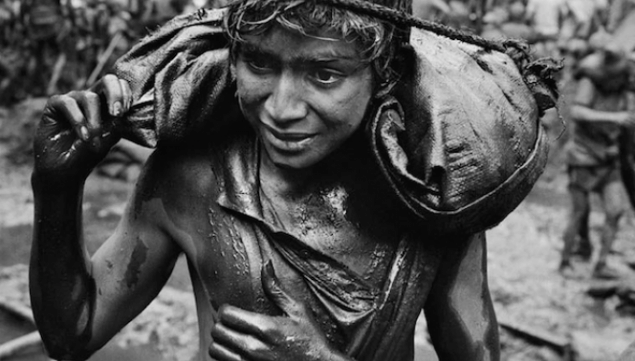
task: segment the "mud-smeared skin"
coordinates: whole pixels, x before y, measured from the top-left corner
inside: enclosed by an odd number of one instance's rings
[[[468,243],[457,243],[446,253],[446,261],[453,266],[450,274],[456,275],[445,279],[445,284],[438,284],[437,295],[432,295],[425,308],[432,340],[436,347],[440,359],[459,360],[500,360],[498,327],[496,322],[485,322],[483,321],[495,319],[494,311],[487,285],[487,272],[485,240],[484,234],[474,236]],[[456,260],[480,260],[480,262],[456,262]],[[448,342],[464,346],[460,347],[448,347]],[[432,313],[433,308],[436,312]]]
[[[202,324],[202,352],[206,352],[211,343],[210,331],[223,304],[233,305],[234,316],[238,305],[256,306],[272,302],[267,295],[263,295],[260,279],[256,279],[260,291],[251,292],[254,281],[249,266],[253,264],[260,270],[259,251],[242,242],[235,244],[243,235],[231,223],[243,223],[245,218],[226,216],[227,224],[213,229],[209,219],[218,219],[223,210],[216,203],[219,190],[209,191],[215,182],[208,154],[199,158],[189,153],[176,157],[166,151],[154,155],[149,162],[149,174],[157,183],[141,184],[123,223],[114,240],[118,241],[92,262],[93,275],[101,269],[102,276],[117,272],[117,287],[110,287],[109,282],[99,282],[100,298],[109,302],[113,297],[126,297],[134,293],[134,301],[126,300],[126,309],[141,298],[148,303],[162,285],[163,272],[170,269],[165,260],[157,260],[156,251],[167,246],[156,241],[165,237],[165,229],[176,240],[200,277],[196,280],[213,292],[212,297],[199,297],[197,301]],[[400,213],[391,208],[389,200],[378,190],[373,168],[358,159],[369,159],[348,148],[352,159],[340,159],[346,166],[324,169],[323,175],[339,175],[336,182],[323,177],[316,187],[322,190],[300,202],[290,203],[290,207],[301,206],[306,212],[291,212],[292,220],[303,222],[310,227],[293,229],[296,236],[358,270],[371,270],[365,274],[372,276],[383,273],[384,266],[372,256],[385,259],[382,246],[374,255],[375,247],[363,242],[344,244],[350,234],[357,236],[358,240],[384,244],[390,249],[402,226],[399,222]],[[430,293],[439,296],[438,300],[426,306],[428,314],[437,315],[439,335],[436,340],[441,351],[444,343],[451,350],[460,342],[467,358],[449,356],[448,360],[497,360],[487,349],[497,348],[497,341],[490,335],[482,336],[482,332],[490,333],[496,327],[482,328],[491,324],[491,317],[478,303],[487,301],[483,296],[485,291],[477,281],[484,278],[483,241],[477,238],[470,241],[462,240],[456,244],[476,244],[474,252],[460,247],[444,259],[445,270],[430,269],[431,274],[438,273]],[[51,350],[70,347],[57,354],[67,359],[92,350],[106,340],[102,334],[87,341],[68,334],[58,338],[59,328],[52,309],[38,308],[38,312],[46,313],[50,323],[48,338]],[[77,223],[67,213],[59,212],[62,202],[48,203],[49,215],[65,215],[62,221],[50,225],[49,230],[60,229],[66,237]],[[92,322],[93,329],[100,330],[127,319],[121,316],[123,309],[119,307],[108,313],[108,317],[96,317]],[[57,299],[47,297],[47,301],[66,306],[75,302],[69,299],[72,290],[62,293],[57,283],[51,292]],[[76,329],[83,311],[77,306],[76,312],[71,310],[62,317],[73,324],[69,329]],[[317,319],[326,338],[335,333],[329,320]],[[342,231],[342,224],[347,231],[345,237],[320,242],[320,238]],[[141,220],[151,220],[152,228],[144,223],[143,232],[129,225]],[[285,270],[275,269],[285,288],[290,285]],[[83,255],[80,248],[70,247],[80,260]],[[78,267],[82,275],[82,262],[63,262]],[[68,259],[69,250],[57,254],[60,259]],[[92,298],[90,289],[86,289],[83,300]],[[460,300],[476,299],[475,304],[467,305]],[[146,210],[139,213],[133,204],[138,204]],[[176,179],[183,181],[180,187],[174,187]],[[68,197],[67,202],[78,202],[77,198]],[[155,200],[141,202],[136,197]],[[41,234],[54,235],[43,228]],[[88,286],[91,282],[89,278],[81,283]],[[473,327],[473,322],[480,322],[481,327]],[[285,328],[288,320],[279,320]],[[192,158],[188,164],[182,157]],[[468,321],[483,317],[483,321]],[[347,255],[348,248],[356,251]],[[111,239],[103,245],[110,247]],[[357,253],[359,263],[352,255]],[[147,273],[154,266],[155,272]],[[456,293],[457,288],[466,292]],[[405,299],[410,303],[419,301]],[[262,312],[263,316],[274,314]],[[153,188],[157,193],[151,196]],[[467,287],[472,281],[474,287]],[[316,232],[314,225],[321,229]]]
[[[49,149],[50,157],[40,154],[34,179],[36,209],[31,281],[34,314],[48,351],[57,359],[82,359],[101,347],[151,302],[164,286],[180,254],[187,257],[199,314],[201,360],[207,350],[219,361],[249,359],[331,361],[388,361],[412,359],[412,339],[417,316],[425,305],[435,345],[444,361],[498,361],[498,339],[486,283],[485,242],[482,234],[455,240],[437,239],[421,231],[423,224],[408,225],[377,180],[379,175],[361,131],[367,104],[372,101],[372,72],[360,64],[350,43],[276,32],[266,39],[253,39],[259,49],[235,63],[239,100],[246,118],[257,133],[221,133],[212,138],[194,138],[193,144],[158,149],[149,159],[118,228],[90,259],[86,256],[82,231],[81,207],[84,179],[109,147],[81,143],[83,121],[67,119],[70,104],[90,115],[99,114],[96,94],[78,93],[51,104],[36,140],[36,150]],[[101,138],[110,139],[96,127],[96,118],[89,129]],[[270,57],[272,65],[256,61],[262,51]],[[294,259],[315,261],[313,270]],[[337,289],[332,292],[319,294],[322,285]],[[219,186],[220,178],[232,180]],[[66,169],[76,169],[69,177]]]
[[[139,238],[137,238],[137,241],[129,262],[126,270],[125,277],[125,282],[128,288],[132,288],[135,287],[139,279],[140,269],[146,260],[147,256],[148,248],[144,242]]]
[[[36,198],[36,221],[34,225],[34,236],[45,234],[50,239],[49,244],[32,243],[30,269],[31,298],[35,320],[48,314],[49,322],[38,323],[38,327],[44,334],[43,343],[51,352],[51,358],[66,359],[71,356],[86,355],[82,349],[83,344],[91,337],[90,325],[93,305],[91,294],[94,290],[94,284],[83,264],[76,260],[83,258],[77,241],[79,229],[73,222],[64,222],[70,217],[78,216],[80,209],[77,204],[81,198],[78,191],[69,186],[66,191],[58,193],[41,192]],[[63,304],[68,313],[74,313],[76,317],[68,318],[66,313],[59,313],[54,307],[59,304]],[[40,261],[44,256],[55,260],[52,265]],[[59,282],[42,282],[40,279],[58,278]],[[66,330],[66,335],[59,332],[60,327]],[[34,180],[34,189],[39,189],[38,183]]]

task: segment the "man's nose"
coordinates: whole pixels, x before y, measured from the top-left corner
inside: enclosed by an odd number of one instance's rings
[[[273,122],[280,123],[287,123],[302,119],[307,116],[308,109],[304,97],[306,91],[303,87],[303,81],[298,77],[285,71],[280,75],[264,105],[265,110]]]

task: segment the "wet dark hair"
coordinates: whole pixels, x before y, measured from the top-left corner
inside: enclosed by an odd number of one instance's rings
[[[230,39],[233,57],[247,34],[264,33],[276,24],[309,35],[315,35],[325,29],[341,33],[341,38],[360,42],[362,59],[372,65],[375,82],[375,95],[382,95],[389,92],[397,82],[406,63],[402,47],[408,47],[410,28],[414,27],[445,37],[481,47],[486,52],[495,51],[505,53],[511,58],[521,73],[541,71],[539,78],[548,83],[548,87],[555,92],[556,85],[551,74],[560,70],[561,64],[541,59],[534,61],[529,53],[529,46],[525,41],[517,39],[491,40],[441,24],[421,19],[411,14],[411,0],[235,0],[228,7],[225,17],[225,27]]]
[[[311,0],[294,0],[290,1],[270,0],[240,0],[229,4],[224,23],[226,31],[230,39],[232,57],[234,58],[241,44],[245,42],[245,36],[264,34],[273,27],[277,26],[309,36],[325,38],[323,32],[327,30],[339,37],[337,41],[343,39],[359,46],[361,61],[370,65],[374,75],[376,87],[385,91],[391,89],[398,79],[399,74],[394,63],[398,49],[406,38],[405,34],[393,24],[367,15],[360,14]]]

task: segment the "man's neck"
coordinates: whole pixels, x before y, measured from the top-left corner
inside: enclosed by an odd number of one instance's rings
[[[359,160],[360,150],[363,145],[363,141],[359,135],[355,135],[330,155],[318,163],[310,167],[301,169],[286,168],[275,165],[268,157],[265,150],[261,148],[260,177],[261,186],[267,194],[282,197],[288,200],[301,199],[315,192],[341,183],[346,178],[356,171],[355,166],[360,164]]]

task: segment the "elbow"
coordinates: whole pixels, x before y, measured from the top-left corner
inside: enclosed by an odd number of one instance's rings
[[[47,353],[54,360],[86,360],[96,349],[92,342],[93,318],[95,299],[94,282],[87,273],[76,276],[59,276],[57,280],[50,273],[54,271],[44,269],[41,261],[32,259],[29,277],[29,288],[34,321],[42,339],[42,342]]]
[[[59,360],[80,361],[86,360],[95,352],[88,347],[89,341],[89,335],[83,334],[78,335],[71,331],[59,329],[55,332],[52,330],[39,329],[45,351],[50,358],[54,360]]]
[[[74,305],[75,312],[64,313],[45,308],[37,307],[33,307],[34,318],[43,343],[44,349],[51,359],[58,360],[87,360],[96,350],[91,345],[92,335],[91,308],[89,303],[83,303]]]
[[[50,359],[55,360],[78,361],[83,361],[88,360],[92,353],[93,352],[88,352],[84,350],[72,350],[56,348],[50,348],[45,345],[45,349],[47,354]]]

